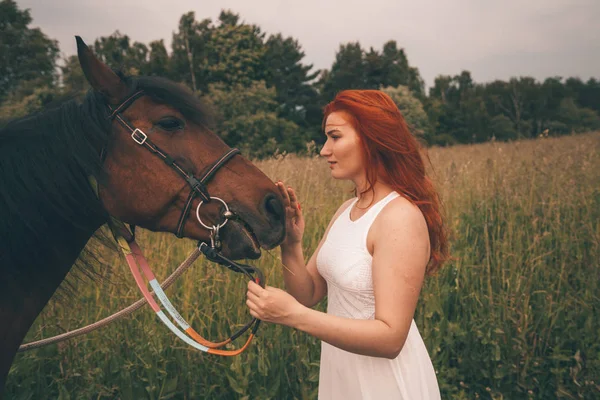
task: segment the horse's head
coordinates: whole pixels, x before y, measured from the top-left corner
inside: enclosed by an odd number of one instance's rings
[[[114,117],[110,141],[103,153],[106,178],[99,188],[99,197],[108,213],[122,221],[156,231],[179,232],[180,236],[210,242],[210,232],[195,218],[198,205],[207,193],[223,200],[235,215],[220,231],[224,255],[230,258],[256,258],[260,256],[260,247],[268,249],[278,245],[285,235],[284,213],[281,199],[273,182],[252,164],[238,154],[228,159],[214,171],[214,175],[188,205],[189,196],[195,181],[184,178],[194,176],[199,180],[225,155],[232,150],[221,139],[207,128],[205,112],[200,101],[186,88],[162,78],[146,78],[126,79],[116,74],[96,57],[81,39],[77,38],[79,60],[85,75],[94,90],[102,94]],[[223,203],[214,200],[202,204],[199,210],[202,221],[210,227],[223,221]]]

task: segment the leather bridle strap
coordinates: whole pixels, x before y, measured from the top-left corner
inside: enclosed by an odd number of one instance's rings
[[[134,93],[128,98],[126,99],[122,102],[117,107],[113,109],[109,106],[109,108],[112,112],[111,113],[107,118],[111,120],[114,119],[117,114],[123,111],[131,105],[138,98],[146,94],[141,90]]]
[[[198,180],[193,174],[188,172],[177,163],[174,158],[170,156],[148,138],[148,135],[140,129],[133,127],[121,113],[136,100],[145,94],[143,91],[137,91],[115,108],[108,106],[111,113],[108,118],[115,119],[124,127],[128,130],[134,142],[144,147],[157,156],[162,159],[164,163],[176,171],[179,175],[183,177],[191,188],[190,193],[182,210],[176,229],[176,236],[182,238],[186,220],[194,200],[198,196],[206,203],[211,202],[211,197],[206,186],[207,182],[213,177],[217,170],[237,154],[241,151],[235,147],[231,149],[209,167],[207,172]]]
[[[240,152],[237,148],[233,148],[214,163],[206,173],[201,178],[198,183],[204,186],[210,180],[217,170],[234,156]],[[181,214],[177,225],[176,234],[177,238],[182,238],[186,218],[189,214],[193,201],[199,193],[197,190],[192,189],[188,197],[185,205]],[[195,182],[190,182],[188,179],[188,183],[194,187]],[[193,176],[192,179],[197,180]],[[204,197],[201,197],[204,202]]]

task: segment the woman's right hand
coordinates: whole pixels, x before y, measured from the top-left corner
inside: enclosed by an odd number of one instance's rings
[[[284,183],[279,180],[276,185],[280,193],[283,198],[286,215],[286,236],[281,245],[283,247],[296,245],[301,242],[305,226],[305,222],[303,217],[301,208],[294,191],[290,186],[286,187]]]

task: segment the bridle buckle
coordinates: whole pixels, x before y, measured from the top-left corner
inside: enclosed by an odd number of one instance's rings
[[[141,129],[137,128],[132,132],[131,136],[132,138],[137,144],[142,145],[145,143],[148,137]]]

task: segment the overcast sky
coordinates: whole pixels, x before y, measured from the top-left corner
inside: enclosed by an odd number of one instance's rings
[[[313,64],[316,69],[330,68],[340,44],[358,40],[367,51],[370,47],[380,50],[385,42],[392,39],[405,49],[410,64],[418,68],[427,85],[431,85],[436,76],[442,74],[454,75],[468,69],[477,83],[517,76],[532,76],[539,80],[552,76],[577,76],[585,80],[591,77],[600,78],[600,0],[388,0],[303,0],[287,1],[265,0],[222,0],[218,1],[184,0],[15,0],[20,8],[29,8],[33,19],[31,26],[40,28],[49,37],[58,40],[63,55],[73,55],[76,51],[74,36],[79,35],[89,44],[101,36],[107,36],[118,30],[132,39],[147,44],[153,40],[164,39],[169,51],[172,35],[182,14],[194,10],[197,20],[208,18],[216,20],[221,9],[230,9],[239,14],[244,22],[258,24],[266,34],[280,33],[298,39],[306,55],[304,63]]]

